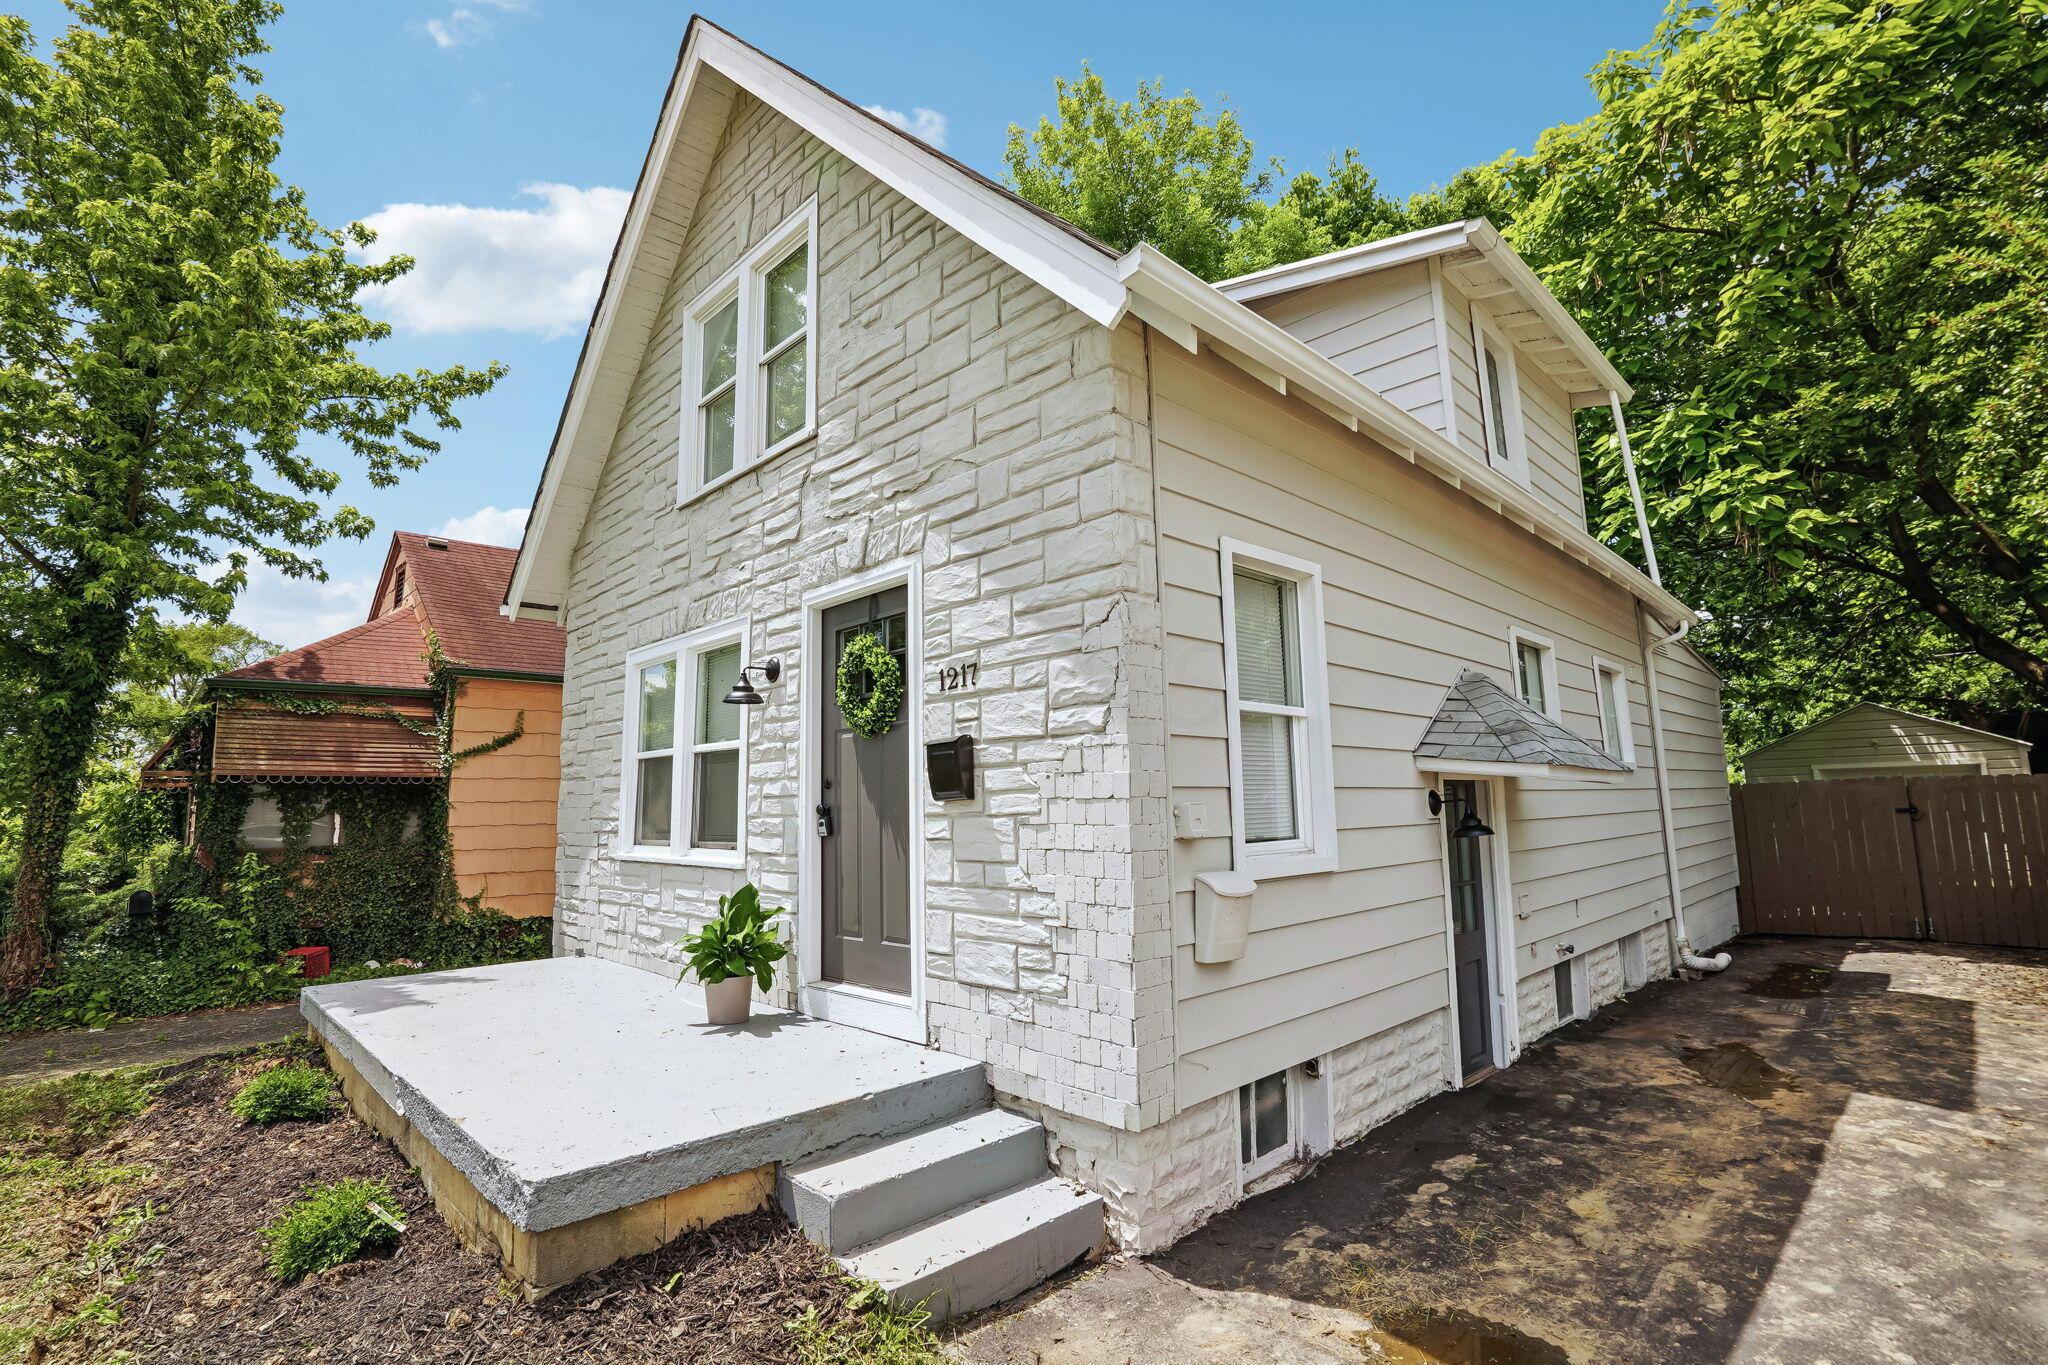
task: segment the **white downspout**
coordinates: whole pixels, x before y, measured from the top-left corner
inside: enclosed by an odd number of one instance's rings
[[[1691,625],[1688,620],[1668,635],[1652,639],[1643,631],[1645,674],[1655,768],[1655,777],[1673,911],[1673,925],[1678,961],[1684,968],[1704,972],[1719,972],[1730,965],[1732,958],[1725,951],[1708,958],[1693,954],[1685,923],[1676,829],[1667,776],[1667,765],[1661,717],[1661,697],[1655,659],[1657,652],[1684,639]],[[1645,545],[1650,544],[1645,532]]]
[[[1661,577],[1648,524],[1645,505],[1641,492],[1618,391],[1609,389],[1608,397],[1618,439],[1620,453],[1645,554],[1647,571],[1654,584],[1661,586]],[[1681,638],[1685,630],[1682,626],[1679,634],[1671,639]]]

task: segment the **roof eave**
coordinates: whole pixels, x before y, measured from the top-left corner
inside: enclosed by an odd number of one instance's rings
[[[1411,462],[1630,592],[1670,627],[1698,620],[1690,607],[1527,488],[1472,459],[1442,435],[1403,410],[1278,325],[1226,297],[1147,243],[1138,245],[1121,259],[1118,272],[1132,292],[1131,311],[1192,352],[1206,336],[1224,357],[1277,390],[1300,398],[1346,427],[1384,443],[1399,457]]]

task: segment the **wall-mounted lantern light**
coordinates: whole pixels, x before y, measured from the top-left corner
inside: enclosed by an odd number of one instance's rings
[[[766,684],[773,686],[779,679],[782,670],[779,657],[772,657],[763,663],[746,665],[740,671],[739,678],[723,699],[724,704],[747,706],[763,705],[767,699],[754,687],[747,674],[759,670]]]
[[[1457,795],[1445,797],[1432,788],[1428,793],[1428,806],[1432,816],[1440,816],[1447,805],[1465,805],[1467,811],[1450,833],[1452,838],[1466,839],[1491,836],[1495,832],[1481,820],[1472,802],[1467,798]]]

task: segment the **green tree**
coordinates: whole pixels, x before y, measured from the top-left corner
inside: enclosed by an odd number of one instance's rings
[[[2048,36],[2040,0],[1990,6],[1973,0],[1678,2],[1643,49],[1612,54],[1592,75],[1602,109],[1586,121],[1545,133],[1532,156],[1499,168],[1519,203],[1510,236],[1637,387],[1630,427],[1677,589],[1722,611],[1710,642],[1765,695],[1828,678],[1881,690],[1967,687],[1980,705],[2048,703],[2048,170]],[[1633,542],[1610,438],[1594,448],[1608,500],[1596,518],[1614,539]]]
[[[0,698],[18,735],[19,867],[0,962],[0,987],[18,993],[44,970],[51,895],[88,760],[125,661],[156,655],[166,615],[223,620],[253,556],[287,575],[320,575],[313,549],[333,535],[363,537],[371,523],[352,507],[328,505],[340,477],[305,446],[310,435],[361,459],[373,484],[387,486],[438,448],[420,422],[455,427],[454,403],[489,389],[502,367],[386,374],[359,357],[390,329],[363,314],[358,291],[404,274],[410,260],[367,266],[349,258],[371,238],[358,224],[335,232],[315,221],[301,192],[276,178],[283,110],[259,90],[263,32],[280,10],[273,0],[70,0],[76,21],[40,59],[24,20],[0,16],[0,612],[10,627],[0,651]]]
[[[1112,99],[1098,75],[1085,64],[1078,80],[1055,79],[1056,118],[1041,118],[1033,133],[1012,124],[1004,156],[1006,180],[1024,197],[1079,226],[1120,251],[1147,241],[1206,280],[1225,276],[1232,235],[1270,187],[1272,171],[1254,169],[1254,147],[1228,108],[1209,118],[1192,92],[1166,98],[1161,81],[1140,82],[1135,102]]]

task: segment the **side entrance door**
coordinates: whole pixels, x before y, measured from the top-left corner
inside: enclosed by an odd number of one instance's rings
[[[907,588],[895,587],[825,610],[820,634],[828,649],[828,667],[818,691],[821,783],[814,814],[820,831],[821,965],[823,978],[905,995],[911,992],[908,732],[900,705],[896,724],[884,734],[868,739],[850,728],[838,705],[835,682],[846,646],[862,634],[877,634],[907,672]]]
[[[1462,1068],[1467,1077],[1493,1064],[1493,1019],[1485,863],[1486,843],[1484,837],[1455,837],[1453,831],[1468,812],[1477,811],[1477,782],[1453,781],[1444,783],[1445,804],[1442,817],[1447,845],[1453,930],[1452,949]]]

